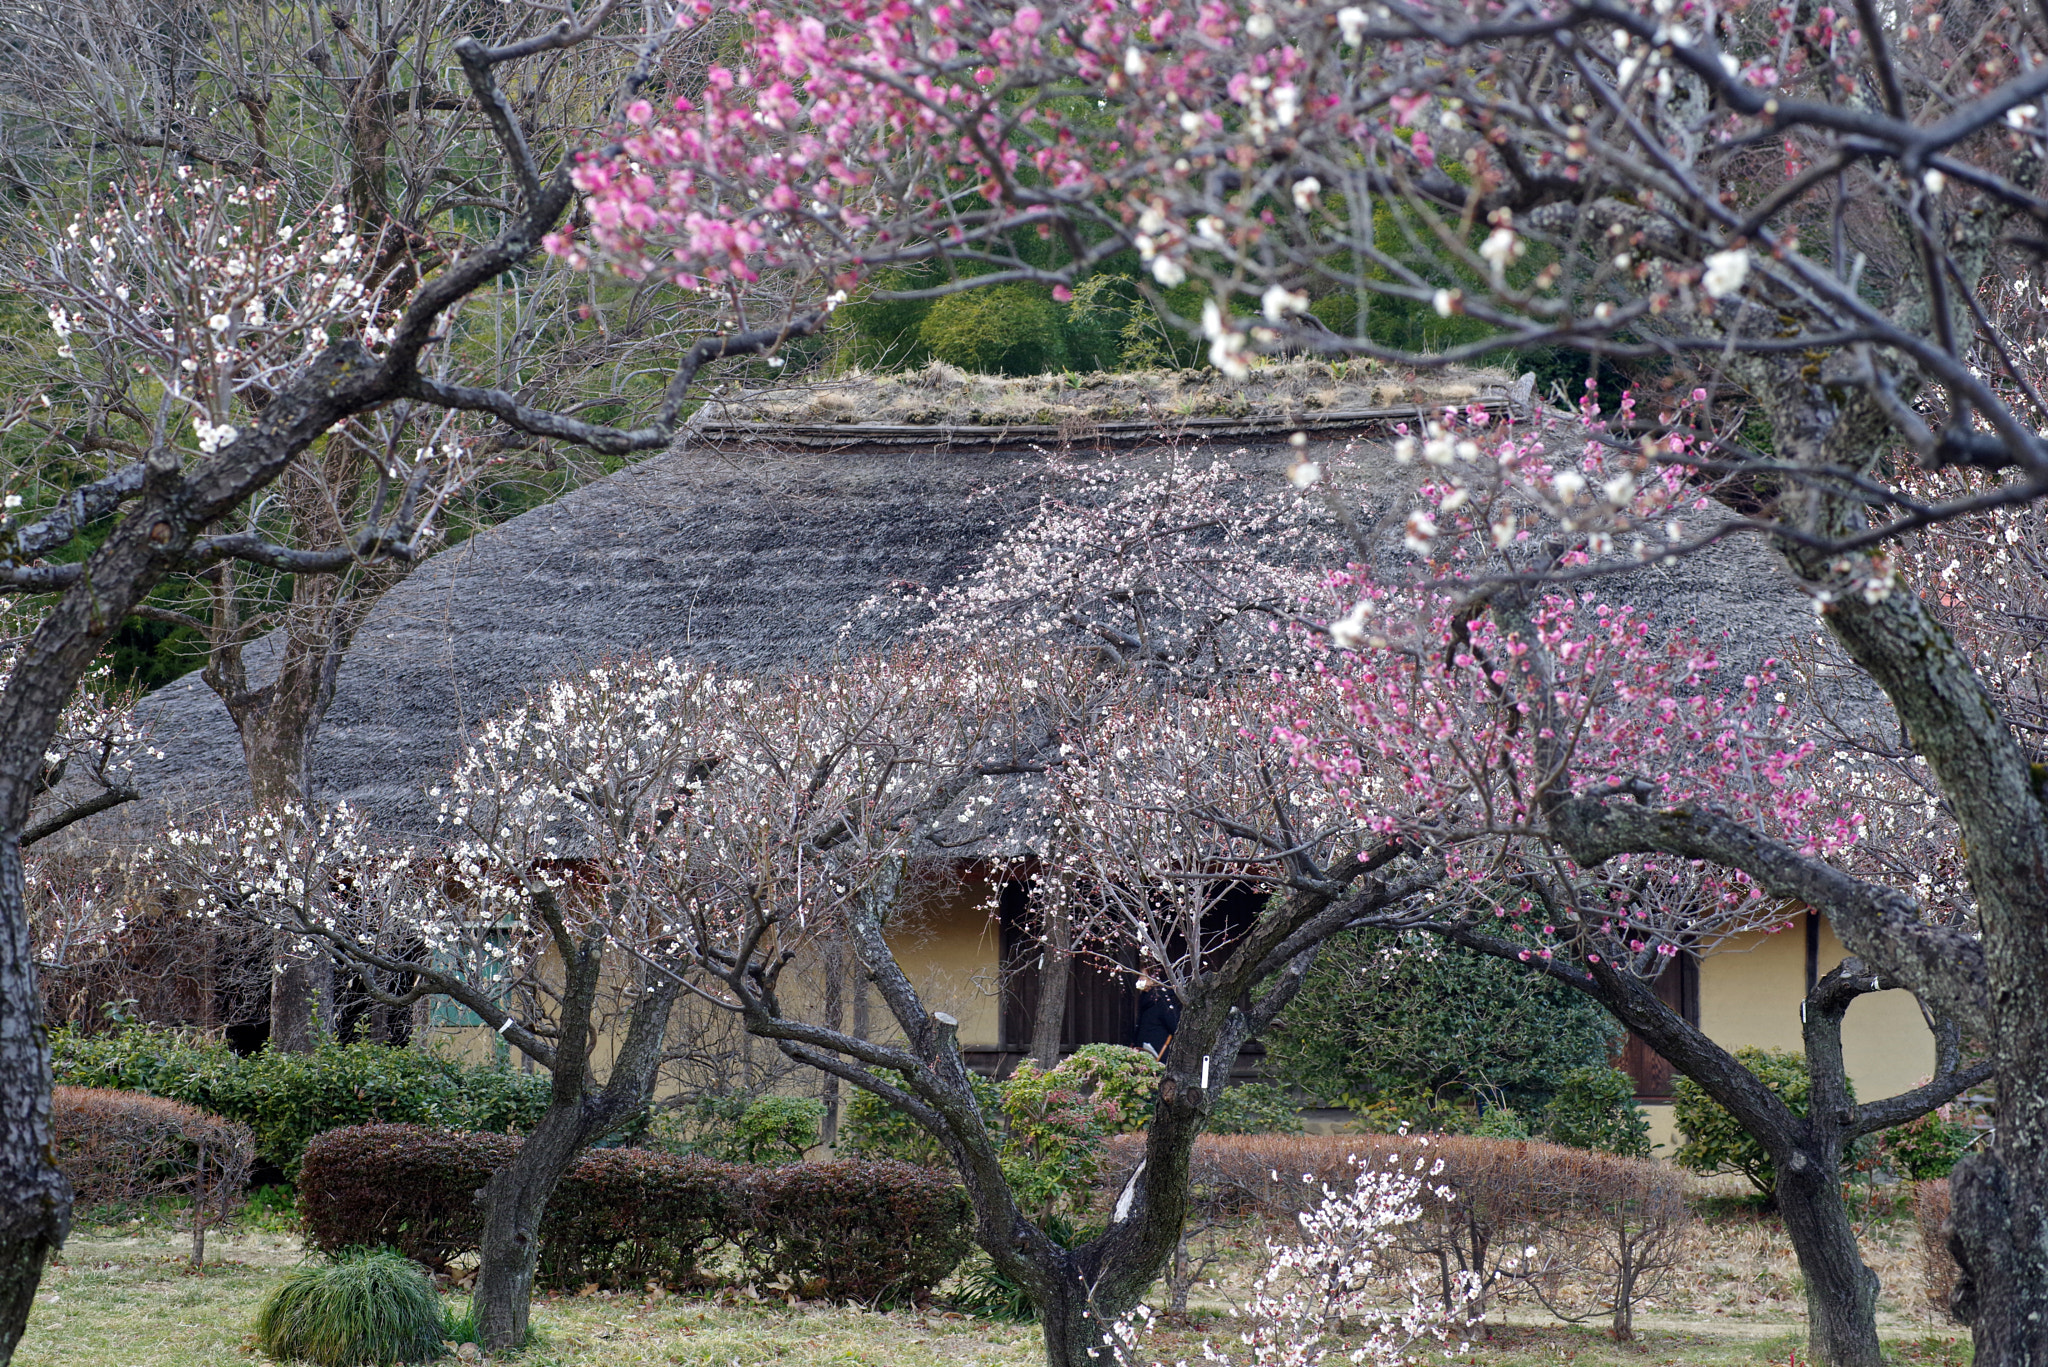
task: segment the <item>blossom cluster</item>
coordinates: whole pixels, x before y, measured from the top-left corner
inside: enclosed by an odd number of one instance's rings
[[[369,252],[338,203],[307,216],[286,202],[274,182],[247,184],[195,175],[181,167],[169,183],[108,183],[101,204],[44,236],[20,284],[46,310],[61,358],[76,360],[83,344],[98,363],[114,360],[160,385],[188,412],[194,442],[205,454],[233,445],[249,406],[301,368],[340,330],[373,339],[380,301],[365,283]]]
[[[1467,1313],[1477,1298],[1476,1276],[1467,1272],[1453,1273],[1447,1311],[1445,1296],[1406,1266],[1408,1258],[1398,1245],[1401,1230],[1422,1217],[1424,1196],[1451,1200],[1450,1189],[1433,1184],[1444,1171],[1443,1160],[1430,1154],[1428,1137],[1417,1139],[1413,1153],[1398,1149],[1377,1166],[1352,1159],[1358,1171],[1349,1189],[1322,1188],[1321,1200],[1299,1216],[1300,1236],[1295,1242],[1268,1241],[1266,1265],[1254,1282],[1246,1306],[1235,1315],[1246,1324],[1233,1342],[1203,1343],[1203,1361],[1268,1367],[1310,1367],[1335,1360],[1392,1367],[1412,1361],[1417,1347],[1462,1353],[1468,1346],[1453,1339],[1467,1327]],[[1144,1308],[1114,1323],[1104,1337],[1104,1355],[1124,1367],[1144,1362],[1150,1310]]]

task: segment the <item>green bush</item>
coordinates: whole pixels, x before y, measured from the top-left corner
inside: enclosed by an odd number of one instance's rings
[[[1105,1137],[1140,1130],[1149,1122],[1162,1064],[1145,1051],[1114,1045],[1083,1045],[1051,1071],[1042,1071],[1029,1061],[1022,1062],[1000,1088],[1006,1140],[1002,1159],[1006,1176],[1021,1208],[1041,1216],[1070,1208],[1091,1191],[1099,1173],[1100,1144]]]
[[[968,290],[939,299],[920,322],[918,336],[933,357],[966,370],[1013,375],[1034,375],[1063,368],[1067,363],[1060,310],[1046,294],[1026,285],[1004,285]]]
[[[730,1162],[756,1163],[801,1161],[807,1151],[819,1143],[825,1108],[816,1098],[727,1096],[699,1096],[686,1105],[663,1110],[652,1118],[639,1142],[645,1147],[679,1156],[695,1155]]]
[[[846,362],[869,369],[911,369],[924,365],[932,355],[920,335],[920,328],[933,305],[930,299],[879,300],[872,297],[875,291],[921,288],[938,283],[941,277],[934,269],[920,268],[878,270],[860,295],[837,311],[836,321],[850,332],[844,338],[842,356]]]
[[[1538,1114],[1568,1074],[1577,1068],[1608,1063],[1623,1031],[1598,1004],[1519,965],[1445,945],[1427,933],[1362,932],[1327,945],[1277,1026],[1266,1034],[1269,1070],[1282,1082],[1327,1104],[1363,1110],[1391,1100],[1400,1112],[1458,1110],[1482,1098]]]
[[[1680,1166],[1700,1173],[1736,1173],[1746,1177],[1763,1196],[1775,1201],[1775,1168],[1761,1146],[1731,1114],[1688,1077],[1679,1076],[1674,1085],[1674,1126],[1682,1141],[1673,1158]],[[1736,1060],[1779,1097],[1794,1115],[1805,1116],[1809,1100],[1810,1080],[1803,1053],[1750,1047],[1736,1050]]]
[[[752,1102],[742,1114],[734,1128],[732,1160],[750,1163],[801,1162],[807,1151],[818,1144],[825,1113],[824,1103],[817,1099],[767,1095]]]
[[[295,1176],[307,1143],[316,1135],[344,1125],[398,1123],[512,1134],[532,1128],[547,1105],[548,1083],[545,1075],[525,1075],[504,1067],[471,1067],[418,1050],[365,1043],[344,1045],[328,1042],[306,1055],[264,1051],[240,1057],[224,1044],[194,1041],[178,1032],[136,1026],[95,1036],[62,1031],[53,1033],[53,1066],[58,1083],[85,1087],[130,1089],[176,1100],[252,1127],[258,1159]]]
[[[1493,1106],[1477,1117],[1468,1131],[1474,1138],[1525,1141],[1532,1139],[1528,1125],[1520,1113],[1510,1106]]]
[[[1565,1074],[1542,1119],[1542,1137],[1556,1144],[1638,1158],[1650,1157],[1649,1120],[1634,1099],[1634,1081],[1626,1072],[1610,1067],[1589,1064]]]
[[[906,1113],[866,1090],[856,1090],[845,1104],[835,1145],[838,1154],[872,1160],[889,1160],[921,1166],[951,1169],[951,1158],[942,1145]],[[1001,1094],[997,1084],[978,1076],[971,1080],[986,1125],[997,1134],[1002,1131]]]
[[[1255,1083],[1227,1086],[1217,1101],[1206,1128],[1212,1134],[1300,1134],[1305,1131],[1296,1104],[1283,1089],[1267,1084]]]
[[[1925,1182],[1946,1179],[1967,1148],[1974,1134],[1969,1127],[1946,1119],[1937,1112],[1930,1112],[1914,1120],[1882,1132],[1877,1139],[1877,1156],[1882,1165],[1902,1179]]]
[[[305,1360],[327,1367],[425,1362],[441,1356],[445,1323],[440,1303],[423,1269],[390,1250],[358,1250],[345,1254],[331,1264],[303,1266],[288,1273],[260,1304],[255,1327],[258,1346],[267,1356],[280,1361]]]

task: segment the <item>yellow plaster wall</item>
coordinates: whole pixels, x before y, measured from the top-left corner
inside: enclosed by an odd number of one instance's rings
[[[959,1041],[963,1048],[996,1048],[1000,1042],[999,927],[986,902],[987,887],[977,880],[930,888],[888,937],[898,961],[919,992],[928,1009],[953,1015],[960,1022]]]
[[[1797,917],[1790,928],[1774,935],[1756,934],[1703,958],[1699,970],[1700,1026],[1711,1039],[1727,1048],[1754,1046],[1799,1051],[1803,1049],[1799,1011],[1805,992],[1805,926]],[[1850,1007],[1843,1025],[1844,1059],[1860,1099],[1872,1100],[1913,1088],[1934,1071],[1934,1042],[1913,996],[1901,989],[1861,996]],[[1824,921],[1819,936],[1818,972],[1825,974],[1839,963],[1846,951]]]

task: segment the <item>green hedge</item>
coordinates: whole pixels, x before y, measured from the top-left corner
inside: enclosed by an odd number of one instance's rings
[[[846,1161],[755,1167],[633,1148],[586,1152],[564,1176],[543,1219],[537,1281],[553,1288],[702,1285],[707,1255],[722,1244],[737,1247],[748,1276],[865,1302],[919,1300],[954,1269],[967,1250],[969,1209],[963,1192],[944,1174],[902,1163]],[[308,1149],[300,1181],[300,1209],[310,1245],[329,1252],[367,1244],[383,1245],[436,1269],[478,1246],[483,1214],[475,1195],[517,1151],[519,1140],[503,1136],[378,1124],[322,1134]]]
[[[264,1051],[239,1056],[224,1044],[196,1042],[178,1032],[134,1026],[96,1036],[58,1030],[52,1038],[55,1079],[58,1084],[139,1091],[182,1102],[252,1127],[259,1159],[295,1177],[307,1145],[316,1135],[343,1126],[381,1122],[415,1124],[469,1131],[516,1133],[530,1129],[547,1107],[548,1078],[499,1067],[471,1067],[417,1050],[373,1044],[326,1044],[306,1055]]]

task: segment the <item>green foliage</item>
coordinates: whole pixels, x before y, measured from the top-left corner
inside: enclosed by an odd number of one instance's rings
[[[1460,950],[1423,933],[1363,932],[1328,944],[1277,1028],[1267,1034],[1268,1066],[1279,1080],[1328,1104],[1364,1109],[1390,1101],[1401,1111],[1437,1112],[1482,1098],[1535,1113],[1576,1067],[1605,1065],[1621,1038],[1621,1029],[1597,1003],[1518,965]]]
[[[1226,1087],[1217,1101],[1205,1129],[1212,1134],[1300,1134],[1305,1131],[1296,1106],[1285,1090],[1268,1084],[1254,1083]]]
[[[1542,1137],[1552,1143],[1637,1158],[1650,1157],[1649,1124],[1640,1106],[1634,1100],[1634,1080],[1622,1070],[1600,1065],[1587,1065],[1565,1074],[1542,1118]]]
[[[1101,1141],[1108,1136],[1141,1130],[1149,1122],[1161,1064],[1142,1050],[1094,1043],[1080,1048],[1048,1072],[1026,1060],[1002,1084],[975,1081],[986,1125],[1003,1137],[1002,1166],[1020,1205],[1042,1220],[1067,1213],[1085,1200],[1099,1173]],[[865,1158],[890,1158],[939,1168],[950,1163],[945,1150],[906,1114],[863,1091],[849,1102],[839,1133],[839,1150]]]
[[[359,1250],[345,1254],[332,1263],[308,1265],[289,1272],[260,1304],[255,1327],[257,1343],[265,1355],[280,1361],[305,1360],[327,1367],[427,1362],[441,1355],[445,1324],[441,1305],[425,1273],[415,1264],[388,1250]]]
[[[1700,1173],[1735,1173],[1744,1176],[1768,1199],[1775,1200],[1776,1170],[1760,1144],[1734,1117],[1692,1080],[1681,1075],[1674,1087],[1674,1125],[1682,1141],[1673,1158],[1681,1166]],[[1795,1116],[1805,1116],[1809,1100],[1810,1078],[1802,1052],[1747,1047],[1736,1051],[1735,1059],[1770,1090],[1776,1093]]]
[[[918,336],[933,357],[969,371],[1015,375],[1035,375],[1066,367],[1067,357],[1060,311],[1046,293],[1026,285],[1004,285],[968,290],[939,299],[920,322]]]
[[[1495,1106],[1489,1108],[1474,1121],[1467,1133],[1478,1138],[1513,1140],[1530,1140],[1532,1136],[1528,1125],[1519,1112],[1508,1106]]]
[[[857,1089],[844,1107],[835,1146],[839,1153],[872,1160],[891,1160],[929,1167],[949,1168],[951,1161],[943,1146],[906,1113],[869,1092]],[[971,1080],[986,1125],[994,1132],[1002,1131],[1001,1095],[997,1084],[977,1076]]]
[[[848,363],[870,369],[911,369],[924,365],[931,357],[919,331],[934,302],[929,299],[875,299],[876,292],[919,288],[938,283],[937,273],[922,268],[914,270],[890,269],[877,272],[861,295],[838,310],[837,318],[846,330],[842,354]]]
[[[1945,1118],[1936,1111],[1884,1131],[1877,1137],[1877,1160],[1901,1179],[1916,1181],[1931,1181],[1946,1178],[1966,1151],[1974,1133],[1971,1128]]]
[[[179,1032],[134,1026],[94,1036],[59,1030],[52,1037],[54,1073],[58,1083],[87,1087],[130,1089],[177,1100],[252,1127],[259,1159],[295,1176],[307,1143],[319,1133],[345,1125],[388,1122],[502,1133],[523,1132],[537,1122],[547,1103],[548,1079],[499,1067],[475,1068],[417,1050],[365,1043],[343,1045],[330,1042],[307,1054],[285,1054],[268,1050],[240,1057],[224,1044],[193,1041]]]
[[[729,1162],[757,1163],[801,1161],[807,1151],[819,1143],[825,1105],[818,1099],[782,1096],[700,1096],[686,1106],[660,1111],[650,1122],[640,1142],[651,1149],[680,1156],[696,1155]]]
[[[742,1114],[734,1130],[732,1160],[751,1163],[800,1162],[808,1150],[818,1144],[826,1108],[819,1099],[781,1096],[765,1096],[753,1101]]]
[[[1013,1193],[1023,1209],[1052,1213],[1070,1206],[1093,1188],[1100,1171],[1101,1139],[1142,1129],[1147,1124],[1162,1065],[1145,1051],[1104,1044],[1083,1045],[1052,1070],[1043,1071],[1027,1060],[1001,1086],[1002,1109],[1008,1135],[1002,1162]]]

